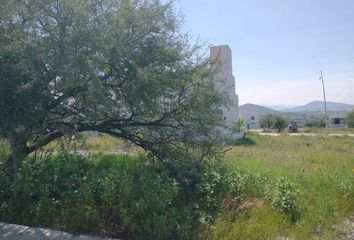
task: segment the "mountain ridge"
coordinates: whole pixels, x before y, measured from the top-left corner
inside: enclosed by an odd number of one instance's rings
[[[282,110],[282,112],[315,112],[324,111],[324,101],[316,100],[314,101],[312,101],[304,105],[291,108]],[[328,101],[326,103],[327,107],[327,111],[349,111],[354,109],[354,105],[344,103],[340,103]]]
[[[249,119],[252,117],[260,118],[261,117],[265,115],[272,114],[277,115],[281,115],[282,113],[273,109],[259,105],[250,103],[245,103],[247,104],[240,105],[240,115],[241,119]]]
[[[282,110],[278,110],[262,105],[255,104],[251,103],[247,103],[240,106],[240,117],[244,119],[250,118],[251,116],[260,117],[268,114],[281,115],[288,113],[305,112],[324,112],[324,102],[319,100],[315,100],[301,106],[298,106]],[[327,102],[327,112],[344,111],[349,111],[354,110],[354,105],[343,103],[331,102]]]

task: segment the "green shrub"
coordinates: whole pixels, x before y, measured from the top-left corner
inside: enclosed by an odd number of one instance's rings
[[[266,128],[277,129],[279,133],[280,132],[287,127],[288,118],[271,114],[269,114],[264,116],[260,119],[260,124],[262,128]]]
[[[18,175],[18,200],[17,204],[12,203],[11,180],[0,168],[0,181],[8,187],[0,192],[0,221],[9,221],[21,224],[44,227],[50,227],[75,233],[104,233],[109,236],[133,239],[191,239],[199,237],[198,231],[201,227],[212,223],[220,208],[220,202],[229,192],[235,196],[241,194],[247,186],[248,179],[246,172],[238,171],[230,171],[227,166],[218,162],[182,161],[174,166],[144,157],[134,157],[126,155],[98,155],[89,159],[70,154],[64,148],[55,156],[39,159],[28,157],[21,164]]]
[[[350,128],[354,128],[354,110],[353,110],[349,112],[348,112],[345,119],[346,122],[348,127]]]
[[[177,228],[177,219],[176,221],[177,212],[175,200],[179,192],[178,184],[164,173],[160,173],[162,167],[157,164],[148,164],[142,160],[128,162],[120,162],[121,164],[115,166],[113,171],[105,176],[103,182],[102,203],[104,226],[106,232],[113,232],[127,231],[127,236],[131,239],[168,239],[173,237]]]
[[[215,164],[212,164],[205,166],[202,177],[200,182],[196,184],[196,188],[194,192],[193,200],[194,206],[199,213],[198,219],[201,223],[205,224],[209,224],[213,221],[213,217],[219,208],[220,202],[222,197],[224,197],[229,190],[227,186],[225,186],[227,176],[226,170],[220,165]]]
[[[286,178],[284,177],[280,177],[282,178],[278,178],[274,185],[268,185],[265,193],[267,198],[270,202],[271,206],[279,211],[284,213],[288,215],[293,222],[296,222],[298,219],[297,203],[296,202],[297,192],[295,188],[295,185]]]
[[[306,121],[304,125],[307,127],[320,128],[325,128],[326,126],[326,117],[322,117],[324,116],[320,117],[319,117],[315,119],[313,119]]]
[[[8,200],[12,195],[12,181],[8,172],[6,165],[4,161],[0,161],[0,200],[0,204],[4,201]]]
[[[10,148],[8,143],[1,139],[0,140],[0,220],[3,219],[8,219],[12,220],[15,215],[14,210],[14,205],[13,207],[11,203],[12,195],[12,185],[11,172],[10,174],[11,169],[9,169],[8,163],[8,159],[10,152]]]
[[[36,160],[33,158],[29,158],[24,161],[18,174],[18,184],[20,211],[18,214],[20,217],[17,222],[24,224],[40,226],[50,226],[58,224],[67,230],[72,230],[70,221],[62,221],[63,215],[67,208],[78,208],[78,203],[82,195],[82,189],[84,189],[86,184],[86,179],[90,171],[94,165],[85,159],[72,155],[59,155],[59,156]]]
[[[228,172],[227,177],[227,181],[225,185],[229,187],[229,192],[231,192],[234,196],[238,196],[245,192],[248,188],[250,180],[250,173],[242,169],[238,168],[238,169],[231,171]]]
[[[249,182],[249,173],[241,169],[233,169],[229,166],[221,162],[214,163],[210,163],[205,165],[201,182],[196,185],[196,188],[194,198],[191,202],[198,208],[190,212],[199,213],[198,220],[202,225],[209,225],[213,223],[218,212],[219,213],[222,202],[227,196],[237,197],[246,192]]]

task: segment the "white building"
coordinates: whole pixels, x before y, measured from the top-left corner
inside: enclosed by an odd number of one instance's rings
[[[217,72],[215,78],[216,83],[216,87],[222,92],[228,95],[230,101],[230,105],[228,107],[224,107],[222,110],[226,126],[225,133],[231,133],[233,128],[234,122],[239,120],[239,110],[238,95],[236,94],[235,83],[235,78],[232,72],[232,55],[230,47],[227,45],[222,45],[220,46],[214,46],[210,48],[210,56],[212,63],[215,67]],[[236,137],[241,137],[239,136],[233,136]]]
[[[329,112],[328,115],[328,127],[337,128],[343,128],[347,127],[345,120],[345,119],[347,112],[348,111],[338,111],[336,112]]]

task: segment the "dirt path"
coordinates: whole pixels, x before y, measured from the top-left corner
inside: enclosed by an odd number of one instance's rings
[[[354,240],[354,213],[353,215],[349,217],[344,219],[342,223],[339,227],[339,233],[336,239],[337,240]]]
[[[354,134],[350,133],[346,134],[347,133],[330,133],[326,134],[322,133],[291,133],[288,135],[293,136],[334,136],[332,137],[339,136],[345,136],[354,137]],[[279,136],[282,134],[280,133],[266,133],[260,132],[256,134],[258,134],[264,136]]]
[[[76,236],[68,233],[59,231],[55,231],[47,229],[31,227],[23,226],[19,225],[2,223],[0,221],[0,239],[3,240],[119,240],[117,239],[107,238],[90,236],[80,235]]]

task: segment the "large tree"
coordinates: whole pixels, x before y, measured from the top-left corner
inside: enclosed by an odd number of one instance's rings
[[[176,15],[171,2],[163,3],[156,0],[1,0],[0,12],[0,135],[8,139],[12,147],[12,159],[16,170],[17,160],[42,147],[54,139],[84,131],[97,131],[128,140],[150,152],[162,160],[171,158],[171,152],[190,152],[202,158],[210,152],[210,144],[215,137],[215,129],[221,122],[220,106],[226,101],[215,88],[212,79],[212,71],[199,46],[190,43],[188,35],[181,33],[180,26],[181,18]]]

